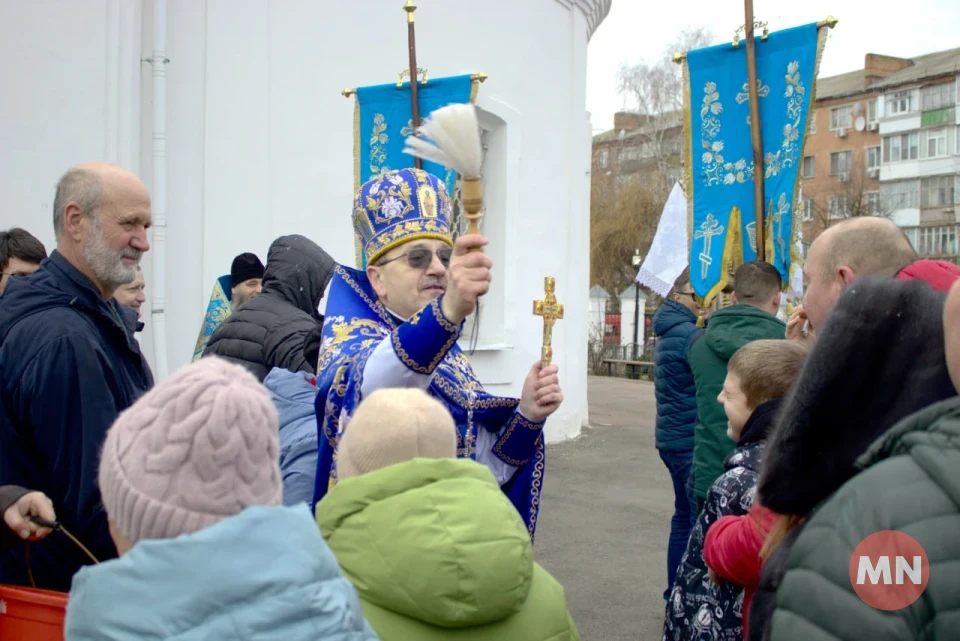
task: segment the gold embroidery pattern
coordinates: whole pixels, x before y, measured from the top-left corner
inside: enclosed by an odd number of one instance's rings
[[[404,364],[414,371],[425,374],[431,374],[436,368],[439,363],[443,360],[458,338],[460,334],[456,333],[452,334],[427,366],[420,365],[408,354],[400,343],[398,334],[395,330],[391,335],[392,346],[397,355]]]
[[[545,449],[542,443],[542,435],[537,441],[535,445],[535,460],[531,483],[531,493],[530,516],[528,529],[531,537],[531,542],[533,542],[538,518],[543,476],[545,465]]]
[[[374,301],[370,298],[359,284],[352,278],[348,272],[338,265],[336,271],[348,285],[368,304],[389,327],[396,327],[392,314],[391,316],[379,301]]]
[[[443,328],[449,332],[459,332],[459,327],[448,320],[443,313],[440,304],[440,299],[439,297],[433,301],[430,306],[437,321]]]
[[[460,389],[444,378],[439,376],[433,378],[433,383],[437,385],[448,399],[462,409],[467,410],[470,406],[470,401],[467,395]],[[517,406],[517,400],[505,397],[490,396],[489,398],[474,400],[472,406],[474,410],[486,410],[498,408],[509,408]],[[446,373],[450,373],[450,367],[444,362],[438,367]],[[477,383],[476,390],[482,389]]]
[[[543,431],[544,423],[535,423],[527,419],[518,413],[515,413],[508,424],[504,433],[494,446],[493,451],[499,458],[508,464],[519,467],[525,465],[530,461],[532,457],[520,460],[511,458],[503,452],[502,448],[508,441],[510,437],[516,428],[520,427],[532,430],[538,430]],[[539,442],[540,436],[535,443]]]
[[[395,247],[415,238],[429,238],[443,240],[451,244],[449,224],[450,206],[444,183],[424,170],[406,169],[401,171],[387,171],[371,179],[359,189],[354,200],[353,219],[355,232],[360,239],[369,263],[373,263],[381,256]]]

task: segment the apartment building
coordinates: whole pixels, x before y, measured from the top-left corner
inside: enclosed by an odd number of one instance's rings
[[[679,111],[656,115],[647,115],[620,111],[614,115],[614,128],[593,137],[593,157],[592,168],[594,181],[612,177],[618,182],[650,172],[660,172],[668,179],[679,179],[681,172],[682,136],[682,115]]]
[[[880,177],[881,181],[881,198],[892,217],[904,230],[922,256],[958,260],[958,208],[957,193],[960,186],[960,122],[957,107],[959,98],[960,52],[959,48],[916,58],[912,65],[884,79],[878,105],[882,153]]]
[[[875,215],[889,217],[903,228],[921,255],[956,260],[958,215],[956,194],[960,184],[960,120],[956,107],[960,93],[960,48],[908,59],[867,53],[863,69],[817,80],[815,109],[804,148],[802,197],[798,205],[803,221],[804,242],[808,243],[834,221],[856,216]]]

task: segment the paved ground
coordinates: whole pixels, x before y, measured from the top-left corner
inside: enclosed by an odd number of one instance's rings
[[[655,404],[652,383],[610,378],[589,378],[589,409],[591,426],[579,439],[548,447],[543,497],[535,547],[535,558],[563,584],[570,609],[584,641],[659,640],[663,621],[666,547],[673,502],[672,484],[654,445]]]

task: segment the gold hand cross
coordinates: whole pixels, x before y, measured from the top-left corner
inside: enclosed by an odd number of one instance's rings
[[[555,289],[555,279],[551,277],[546,277],[544,282],[545,296],[543,300],[534,301],[533,308],[534,315],[541,316],[544,324],[543,335],[543,344],[541,352],[542,367],[546,367],[552,363],[552,328],[556,321],[563,318],[564,312],[564,306],[558,303],[554,293]]]

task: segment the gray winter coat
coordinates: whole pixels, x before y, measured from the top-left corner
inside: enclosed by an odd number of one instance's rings
[[[234,312],[217,328],[204,351],[204,356],[215,355],[244,366],[262,382],[269,372],[275,367],[293,371],[313,371],[304,354],[304,344],[309,334],[323,319],[316,309],[333,274],[337,262],[314,242],[300,235],[291,235],[275,239],[269,250],[261,294],[247,302]]]

